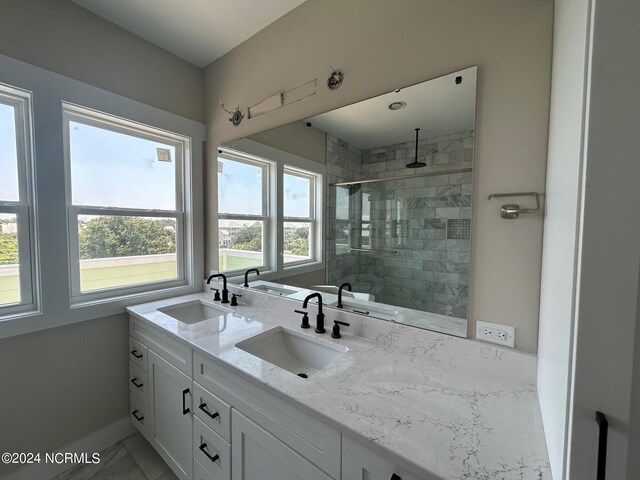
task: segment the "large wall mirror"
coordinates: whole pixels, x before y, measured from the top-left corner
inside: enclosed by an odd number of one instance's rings
[[[328,307],[336,307],[339,286],[348,283],[341,292],[342,308],[358,313],[463,337],[467,336],[477,67],[465,69],[229,143],[220,147],[218,161],[220,270],[234,274],[254,267],[261,271],[261,277],[251,276],[250,286],[273,294],[302,298],[311,291],[320,291]]]

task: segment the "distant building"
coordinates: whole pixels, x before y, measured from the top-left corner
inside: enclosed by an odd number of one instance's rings
[[[18,230],[17,223],[6,223],[8,224],[3,224],[1,225],[1,229],[2,233],[17,233]]]

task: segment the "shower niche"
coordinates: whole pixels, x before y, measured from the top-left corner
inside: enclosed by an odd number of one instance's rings
[[[411,325],[466,337],[469,302],[469,273],[470,267],[477,66],[474,66],[296,122],[229,143],[225,147],[240,150],[252,145],[267,145],[270,151],[280,151],[320,163],[323,175],[322,272],[285,275],[273,281],[327,293],[335,293],[338,286],[346,282],[351,284],[353,293],[343,292],[347,300],[354,294],[361,302],[385,306],[389,312],[413,312],[394,318],[410,318]]]

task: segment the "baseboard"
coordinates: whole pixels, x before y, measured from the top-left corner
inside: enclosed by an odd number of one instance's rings
[[[77,453],[90,453],[99,452],[129,436],[136,431],[128,416],[120,419],[104,427],[57,450],[56,452],[64,453],[68,452]],[[73,465],[66,463],[60,464],[50,463],[43,462],[28,465],[4,476],[1,480],[19,480],[50,479],[73,467]]]

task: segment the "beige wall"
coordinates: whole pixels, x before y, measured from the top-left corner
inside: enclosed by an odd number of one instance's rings
[[[128,354],[128,317],[124,313],[99,319],[0,340],[0,435],[0,452],[51,452],[126,416],[128,411],[128,386],[127,382]],[[0,464],[0,477],[21,466]]]
[[[544,191],[549,107],[553,4],[552,0],[467,0],[453,2],[449,0],[348,0],[309,0],[208,67],[205,72],[205,94],[209,149],[235,138],[246,136],[395,89],[473,65],[478,65],[477,123],[471,287],[470,330],[477,319],[516,326],[516,348],[530,352],[536,352],[538,320],[542,225],[542,215],[525,216],[517,221],[500,220],[498,213],[500,202],[486,200],[491,192]],[[277,92],[300,84],[318,77],[319,93],[304,100],[250,120],[246,118],[239,127],[233,127],[217,102],[246,108]],[[215,216],[216,209],[215,168],[208,168],[208,197],[207,268],[215,268],[212,239],[217,238]],[[330,64],[345,71],[345,82],[339,90],[331,92],[324,86]]]
[[[250,139],[263,144],[316,162],[322,164],[326,164],[326,133],[314,127],[306,127],[305,122],[299,121],[262,132],[256,134],[249,137]]]
[[[68,0],[2,0],[0,7],[0,53],[55,72],[200,122],[204,120],[202,70],[79,6]]]
[[[69,313],[82,322],[38,332],[0,339],[0,452],[51,452],[126,417],[128,409],[127,364],[127,315],[123,313],[97,319],[81,308]],[[203,75],[201,70],[102,19],[66,0],[3,0],[0,5],[0,53],[96,86],[161,109],[199,121],[203,120]],[[60,159],[55,156],[58,139],[55,123],[36,122],[37,145],[50,143],[54,148],[39,149],[43,161],[37,171],[44,169],[50,191],[64,192],[60,170],[55,167]],[[55,294],[61,279],[66,282],[66,266],[53,282],[44,282],[45,312],[41,317],[43,324],[69,310],[62,300],[55,304],[54,299],[69,297]],[[0,477],[21,465],[0,465]],[[35,100],[36,109],[49,107],[41,95]],[[1,76],[5,81],[15,73],[5,71]],[[54,79],[52,89],[59,88],[61,80]],[[50,263],[60,260],[47,257],[41,260]],[[42,221],[52,218],[43,214]],[[140,115],[150,114],[145,109]],[[83,87],[81,95],[88,93]]]

